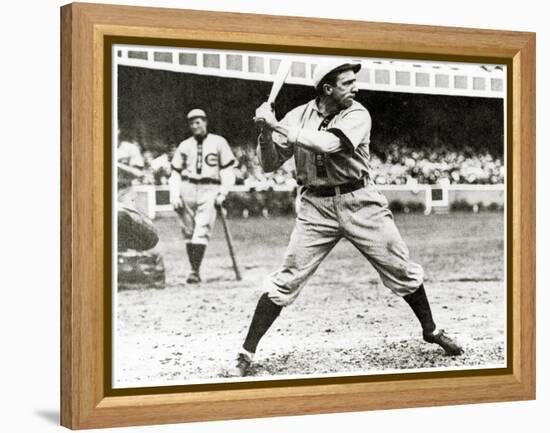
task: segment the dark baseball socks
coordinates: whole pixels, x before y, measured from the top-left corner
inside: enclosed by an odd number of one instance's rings
[[[269,298],[266,292],[260,298],[256,307],[243,347],[250,355],[255,354],[259,342],[274,322],[279,315],[283,307],[272,302]],[[416,291],[403,297],[410,306],[420,323],[422,327],[424,335],[431,335],[436,329],[430,306],[423,284],[422,284]]]
[[[422,283],[416,291],[403,297],[403,298],[409,305],[418,319],[422,327],[424,335],[430,335],[436,330],[436,325],[433,319],[429,302],[423,285]]]
[[[191,268],[193,272],[199,273],[200,267],[205,253],[206,245],[202,244],[186,243],[187,252]]]
[[[243,347],[252,356],[256,351],[259,342],[279,315],[282,309],[282,307],[272,302],[269,298],[267,293],[264,293],[260,298],[257,304]]]

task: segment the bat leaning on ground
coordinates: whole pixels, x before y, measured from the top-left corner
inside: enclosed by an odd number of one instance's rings
[[[240,271],[236,260],[236,256],[233,247],[233,242],[231,234],[229,230],[225,216],[223,210],[221,206],[217,206],[217,210],[222,223],[223,228],[227,243],[229,252],[232,262],[233,267],[235,274],[236,280],[240,280],[242,279]]]

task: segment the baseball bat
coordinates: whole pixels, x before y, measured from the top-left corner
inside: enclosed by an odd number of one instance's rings
[[[271,105],[273,105],[281,89],[287,78],[291,68],[292,62],[287,59],[283,59],[279,65],[279,67],[273,81],[272,87],[267,101]]]
[[[242,279],[241,275],[236,259],[235,253],[233,247],[233,242],[231,234],[228,227],[226,219],[221,206],[217,207],[218,213],[222,222],[222,224],[227,243],[229,252],[232,262],[233,267],[235,274],[236,280],[240,280]]]

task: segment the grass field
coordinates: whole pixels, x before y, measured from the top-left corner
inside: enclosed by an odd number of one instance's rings
[[[505,357],[505,319],[503,213],[454,213],[446,215],[399,214],[395,218],[413,259],[424,266],[426,287],[437,324],[464,345],[466,352],[462,357],[447,357],[439,347],[422,342],[418,323],[406,303],[383,286],[371,265],[346,241],[342,241],[330,254],[293,305],[285,309],[260,344],[253,373],[256,377],[304,375],[376,373],[385,370],[407,369],[504,366]],[[168,286],[163,290],[147,289],[118,292],[115,349],[115,386],[144,386],[181,384],[221,378],[232,363],[244,337],[265,276],[279,267],[294,222],[293,218],[249,219],[229,220],[244,281],[235,281],[221,225],[218,221],[202,267],[203,284],[186,286],[185,278],[189,268],[184,246],[175,218],[165,217],[155,220],[162,238],[156,249],[164,256]]]

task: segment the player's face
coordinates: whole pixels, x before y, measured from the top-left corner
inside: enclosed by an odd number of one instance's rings
[[[206,135],[207,129],[207,120],[201,117],[197,117],[190,120],[189,121],[189,125],[192,135],[196,137],[201,137]]]
[[[358,91],[355,74],[352,70],[348,70],[341,73],[337,76],[336,82],[332,89],[331,97],[338,107],[343,108],[348,108],[352,103],[355,98]]]

